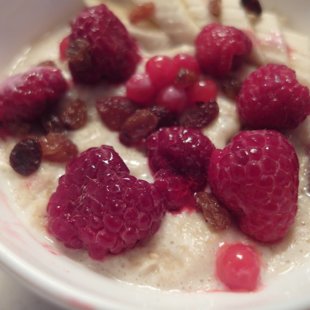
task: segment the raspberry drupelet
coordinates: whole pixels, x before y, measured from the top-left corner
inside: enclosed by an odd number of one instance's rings
[[[298,188],[299,181],[298,177],[299,167],[298,159],[294,148],[285,136],[275,131],[260,130],[256,131],[244,131],[236,135],[224,149],[214,151],[211,157],[208,178],[209,184],[214,194],[220,202],[230,210],[235,217],[240,228],[247,235],[261,242],[275,242],[281,240],[288,232],[294,222],[297,210]]]

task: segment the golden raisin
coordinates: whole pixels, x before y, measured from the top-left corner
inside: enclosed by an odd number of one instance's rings
[[[86,124],[88,116],[87,115],[87,110],[85,102],[79,99],[70,99],[72,100],[67,100],[62,103],[59,109],[59,113],[58,114],[61,121],[67,129],[74,130],[78,129],[82,127]]]
[[[209,10],[211,14],[215,17],[219,17],[221,14],[221,0],[210,0],[209,5]]]
[[[143,3],[145,4],[138,5],[130,12],[129,19],[132,24],[136,24],[142,21],[147,20],[153,17],[155,13],[155,7],[154,3],[150,2],[146,2],[148,3]]]

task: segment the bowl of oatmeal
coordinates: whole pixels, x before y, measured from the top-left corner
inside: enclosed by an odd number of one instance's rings
[[[31,0],[26,3],[17,0],[2,4],[0,30],[4,48],[0,52],[0,94],[1,146],[0,150],[1,178],[1,218],[0,257],[3,266],[15,274],[31,289],[54,303],[73,309],[206,309],[226,309],[231,306],[243,309],[303,309],[310,306],[308,294],[310,265],[308,160],[309,124],[306,110],[302,115],[275,109],[277,117],[268,125],[268,116],[263,116],[263,126],[241,112],[241,93],[247,105],[251,98],[241,86],[245,80],[252,85],[249,75],[267,64],[286,65],[283,76],[292,79],[296,90],[290,101],[303,97],[295,105],[306,102],[299,110],[308,105],[307,88],[310,84],[310,40],[306,33],[308,4],[301,1],[299,6],[288,1],[263,2],[230,0],[214,1],[173,1],[113,0],[64,1],[56,6],[49,1]],[[239,214],[231,205],[229,191],[238,193],[237,198],[250,192],[253,206],[268,190],[259,193],[260,188],[250,188],[244,193],[227,181],[223,191],[220,161],[237,140],[231,139],[241,131],[251,133],[248,129],[260,130],[258,138],[267,139],[265,130],[271,130],[268,147],[274,148],[272,155],[264,153],[265,159],[273,158],[287,174],[279,174],[280,191],[270,196],[282,214],[274,221],[274,213],[260,219],[261,213],[249,214],[257,220],[252,226],[236,221]],[[246,246],[243,256],[250,255],[241,268],[247,275],[234,286],[228,280],[241,274],[224,275],[218,270],[226,270],[228,257],[218,251],[234,244]],[[222,46],[216,50],[219,39],[207,49],[210,32],[223,34],[221,27],[235,27],[224,31],[232,41],[223,58],[222,66],[216,66]],[[172,156],[174,168],[183,174],[172,175],[162,168],[167,167],[167,155]],[[114,26],[103,35],[101,15]],[[31,91],[28,98],[23,93],[16,99],[20,83]],[[120,215],[112,212],[120,203],[127,205]],[[84,8],[103,4],[110,8],[90,9]],[[182,141],[190,141],[194,146],[188,150]],[[169,147],[170,140],[179,141],[176,148]],[[225,62],[232,54],[237,56],[237,61]],[[97,49],[92,50],[92,62],[87,56],[93,44]],[[268,67],[263,76],[272,75],[273,68]],[[219,170],[203,169],[210,163]],[[57,104],[57,110],[45,106],[52,103]],[[81,212],[89,207],[90,211],[81,218]],[[105,214],[95,211],[104,205]],[[287,67],[296,71],[298,81]],[[224,151],[211,156],[215,149]],[[243,142],[252,137],[242,136]],[[204,209],[211,204],[215,209]],[[202,31],[207,24],[214,25]],[[72,211],[71,204],[79,206]],[[204,150],[196,156],[202,145]],[[96,177],[89,175],[96,170]],[[190,179],[190,186],[184,179]]]

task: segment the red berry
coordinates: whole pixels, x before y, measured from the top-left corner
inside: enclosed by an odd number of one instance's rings
[[[67,51],[69,47],[69,36],[66,36],[61,42],[59,46],[59,54],[60,60],[65,61],[67,58]]]
[[[194,84],[194,86],[190,89],[189,94],[190,101],[192,104],[199,103],[207,103],[215,100],[217,96],[218,90],[217,86],[215,82],[211,80],[207,80],[203,81],[200,81]]]
[[[128,98],[129,99],[138,104],[142,106],[147,106],[152,105],[154,100],[155,94],[155,89],[148,75],[146,74],[135,74],[127,81],[126,86],[126,94]]]
[[[252,49],[252,44],[249,38],[241,31],[233,27],[226,26],[215,23],[213,23],[204,27],[196,39],[196,56],[201,68],[204,72],[218,77],[222,77],[228,74],[233,70],[238,68],[243,61],[250,53]]]
[[[167,109],[172,112],[182,112],[188,104],[188,100],[186,92],[182,89],[178,88],[174,86],[170,86],[168,87],[163,89],[158,95],[156,102],[159,106],[165,107]]]
[[[284,237],[293,223],[297,212],[298,184],[298,176],[299,168],[298,159],[294,148],[284,136],[274,131],[263,130],[259,131],[245,131],[240,133],[222,150],[217,150],[213,152],[210,162],[209,171],[209,184],[216,198],[233,213],[241,230],[250,237],[263,242],[276,242]]]
[[[234,244],[228,244],[221,247],[218,251],[216,259],[216,274],[220,281],[224,284],[230,289],[236,291],[252,291],[256,289],[258,285],[259,281],[260,273],[260,258],[258,254],[253,247],[240,243]]]
[[[198,130],[194,129],[187,129],[180,127],[172,127],[170,128],[163,128],[150,136],[147,140],[147,150],[150,168],[155,173],[162,169],[170,171],[174,174],[183,177],[188,183],[193,191],[203,190],[207,182],[207,173],[209,164],[209,160],[214,149],[212,142]]]
[[[0,84],[0,121],[33,120],[40,116],[48,106],[52,106],[54,104],[64,95],[68,88],[68,85],[61,73],[59,69],[48,66],[36,67],[30,70],[25,73],[16,75],[9,78]]]
[[[158,229],[164,214],[164,206],[161,198],[156,188],[145,181],[139,180],[128,174],[128,169],[114,150],[110,147],[102,146],[102,147],[89,149],[75,159],[67,166],[65,175],[60,178],[58,187],[51,197],[47,207],[48,215],[48,231],[66,246],[72,248],[85,248],[93,259],[101,259],[108,253],[117,254],[127,249],[133,248],[137,244],[150,238]]]
[[[166,56],[155,56],[148,60],[146,64],[146,72],[149,76],[155,88],[159,90],[167,86],[171,85],[174,81],[177,74],[177,71],[173,63],[172,59]]]
[[[121,82],[125,81],[133,74],[140,59],[137,46],[135,40],[131,37],[123,24],[103,3],[101,5],[85,8],[75,20],[72,24],[72,30],[69,39],[68,57],[70,70],[75,81],[82,83],[96,83],[101,80],[105,80],[109,82]]]
[[[295,72],[284,65],[269,64],[262,67],[250,74],[243,84],[239,96],[237,103],[239,114],[244,125],[251,128],[286,129],[291,129],[297,127],[307,116],[310,112],[310,100],[309,89],[298,82],[296,76]]]
[[[199,66],[197,61],[196,58],[188,54],[177,54],[173,59],[173,63],[175,67],[175,71],[178,72],[182,69],[186,69],[198,75],[200,74]]]
[[[166,200],[166,207],[168,211],[178,211],[182,209],[192,210],[196,210],[196,203],[193,194],[187,181],[182,176],[173,174],[171,171],[165,170],[160,170],[154,176],[155,180],[154,184],[158,191],[164,195]]]

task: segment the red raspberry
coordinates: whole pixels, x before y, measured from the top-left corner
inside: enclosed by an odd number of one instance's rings
[[[298,83],[295,72],[284,65],[268,64],[258,69],[249,75],[242,85],[237,104],[241,120],[245,126],[252,128],[285,129],[291,129],[297,127],[307,116],[310,112],[310,100],[309,89]]]
[[[234,244],[228,244],[221,247],[218,251],[216,261],[216,274],[220,281],[224,283],[229,289],[236,291],[252,291],[256,289],[258,285],[260,274],[260,258],[258,254],[253,247],[240,243]]]
[[[147,140],[147,147],[149,163],[151,169],[154,173],[162,169],[170,171],[174,174],[181,176],[186,179],[193,191],[198,191],[203,189],[207,182],[207,173],[209,164],[209,160],[214,149],[212,142],[198,130],[194,129],[187,129],[180,127],[173,127],[169,128],[163,128],[150,136]]]
[[[65,93],[68,88],[68,84],[63,77],[60,70],[54,67],[46,66],[39,66],[30,70],[25,73],[16,75],[9,78],[0,84],[0,121],[15,121],[24,120],[28,121],[36,118],[42,114],[48,105],[52,104],[59,100]]]
[[[126,80],[133,74],[140,59],[136,43],[120,20],[104,5],[104,4],[84,9],[72,24],[72,31],[69,40],[68,59],[69,57],[69,66],[74,79],[77,82],[89,84],[90,83],[96,83],[103,79],[110,82],[122,82]]]
[[[256,240],[264,242],[276,242],[284,237],[294,221],[297,209],[298,186],[299,182],[298,177],[299,165],[297,156],[293,147],[285,137],[276,131],[261,130],[263,131],[245,131],[240,133],[232,139],[231,143],[222,150],[217,150],[212,154],[209,171],[209,183],[214,194],[235,216],[242,231]]]
[[[213,75],[218,77],[222,77],[228,74],[233,70],[238,68],[241,64],[248,54],[249,55],[252,49],[252,44],[249,38],[241,31],[233,27],[225,26],[216,23],[212,23],[203,28],[196,40],[196,53],[197,59],[202,69],[205,73]]]
[[[155,180],[154,184],[158,191],[164,195],[166,200],[166,207],[168,211],[179,211],[180,209],[195,210],[196,208],[196,202],[194,198],[193,194],[188,183],[182,176],[176,175],[171,172],[167,170],[160,170],[154,175]]]
[[[156,188],[145,181],[136,179],[128,174],[128,170],[117,153],[110,147],[102,146],[98,148],[93,148],[86,151],[68,165],[66,170],[66,174],[60,178],[57,190],[51,197],[47,208],[48,214],[48,228],[49,232],[68,247],[73,248],[85,248],[93,259],[101,259],[108,253],[116,254],[133,247],[138,243],[146,240],[152,236],[158,229],[164,214],[164,206]]]

